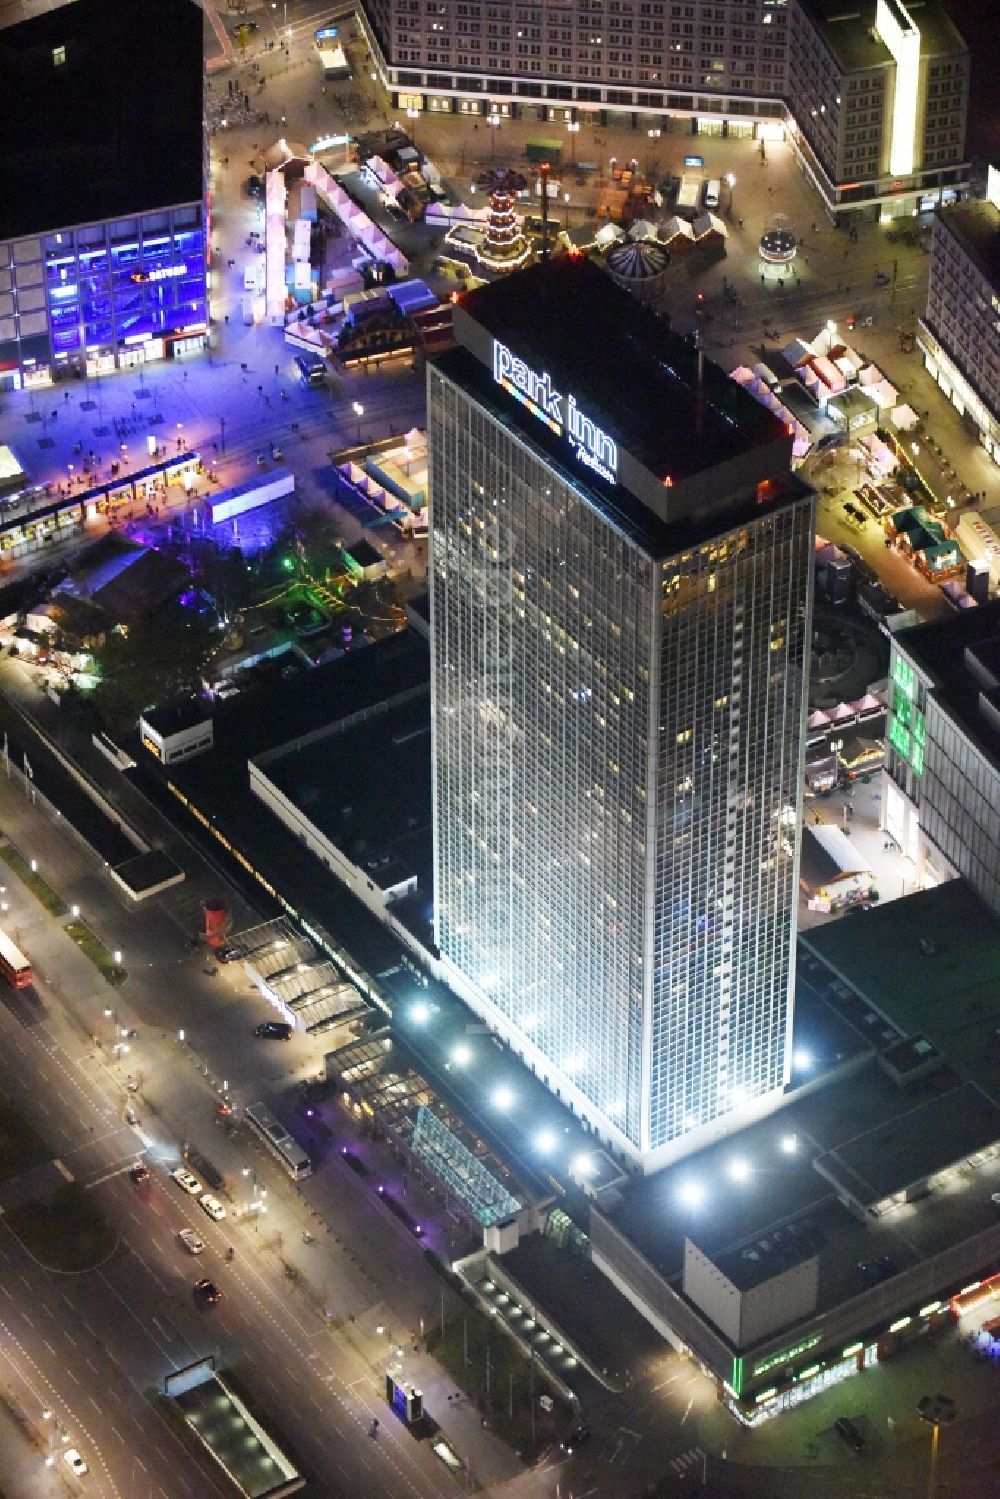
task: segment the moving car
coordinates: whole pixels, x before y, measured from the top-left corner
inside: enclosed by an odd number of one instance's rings
[[[65,1462],[76,1476],[81,1477],[87,1474],[89,1470],[87,1464],[83,1459],[80,1453],[74,1448],[67,1448],[62,1455]]]
[[[151,1180],[151,1174],[148,1168],[140,1162],[135,1165],[129,1171],[130,1180],[137,1186],[148,1184]]]
[[[227,1215],[225,1208],[217,1198],[208,1194],[203,1194],[199,1199],[199,1205],[212,1220],[217,1222],[223,1220]]]
[[[208,1304],[215,1305],[221,1300],[222,1294],[212,1281],[206,1278],[197,1282],[194,1287],[194,1291],[199,1298]]]
[[[284,1022],[268,1021],[255,1026],[254,1036],[261,1039],[277,1039],[287,1041],[291,1039],[293,1028],[290,1024]]]
[[[178,1231],[178,1238],[190,1254],[195,1255],[202,1253],[205,1248],[205,1243],[193,1229],[187,1228]]]
[[[183,1167],[178,1167],[170,1173],[173,1180],[189,1195],[196,1196],[202,1191],[202,1185],[192,1173]]]
[[[563,1451],[570,1455],[589,1440],[591,1433],[588,1427],[581,1425],[574,1428],[560,1444]]]

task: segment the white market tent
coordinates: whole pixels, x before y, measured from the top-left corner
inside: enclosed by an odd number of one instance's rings
[[[895,427],[900,430],[907,431],[911,430],[919,423],[919,417],[912,407],[905,403],[892,410],[891,419]]]
[[[866,394],[874,400],[881,410],[894,407],[898,399],[898,392],[887,379],[883,378],[879,383],[867,387]]]

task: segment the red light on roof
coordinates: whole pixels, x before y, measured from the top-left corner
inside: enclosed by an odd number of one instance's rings
[[[673,487],[673,481],[672,477],[668,475],[669,476],[665,476],[662,482],[664,487]]]

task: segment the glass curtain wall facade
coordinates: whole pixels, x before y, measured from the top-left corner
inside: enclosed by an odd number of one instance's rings
[[[445,957],[595,1107],[638,1147],[641,1136],[644,890],[646,882],[652,638],[658,588],[655,563],[610,527],[548,463],[451,382],[430,372],[431,458],[436,941]]]
[[[85,225],[0,245],[0,352],[10,346],[20,367],[83,367],[85,355],[114,354],[120,358],[124,350],[187,331],[200,334],[207,326],[206,293],[206,252],[202,204],[189,204],[129,218]]]
[[[811,496],[664,563],[616,527],[601,506],[483,404],[432,366],[429,379],[436,936],[457,988],[521,1045],[546,1084],[635,1159],[649,1157],[690,1131],[782,1087],[786,1076],[796,892],[795,833],[804,714],[804,664],[811,582]]]
[[[812,566],[810,505],[801,502],[666,562],[662,569],[662,628],[660,658],[657,847],[651,1064],[650,1144],[654,1149],[783,1085],[791,1022],[792,951],[797,895],[795,852],[805,695],[806,618]]]

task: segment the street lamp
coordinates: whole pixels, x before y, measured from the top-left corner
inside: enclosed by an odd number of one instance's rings
[[[726,174],[725,181],[729,189],[728,213],[731,218],[733,207],[733,190],[736,184],[736,179],[734,174],[731,172]]]
[[[491,161],[495,156],[496,132],[501,123],[500,116],[494,110],[487,118],[487,122],[491,129]]]
[[[360,447],[361,441],[361,420],[364,414],[364,407],[362,403],[355,400],[352,404],[354,413],[357,419],[357,442]]]
[[[918,1402],[917,1408],[920,1418],[932,1426],[928,1484],[928,1499],[933,1499],[935,1485],[940,1426],[954,1421],[957,1413],[954,1401],[949,1397],[939,1394],[935,1396],[924,1396]]]
[[[577,121],[569,121],[566,126],[567,131],[570,136],[571,164],[576,162],[576,136],[580,129],[580,123]]]
[[[564,227],[568,232],[568,221],[569,213],[570,195],[568,192],[564,192],[563,196],[564,204]]]
[[[420,112],[415,106],[408,106],[406,110],[406,116],[411,122],[415,122],[419,117]],[[415,125],[411,123],[410,130],[411,140],[415,147]]]

